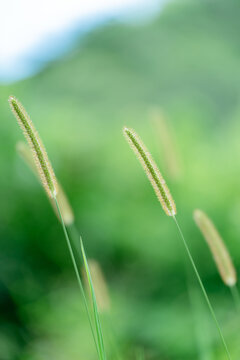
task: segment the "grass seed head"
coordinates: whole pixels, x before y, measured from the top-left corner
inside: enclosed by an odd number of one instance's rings
[[[214,225],[207,215],[203,211],[196,209],[193,216],[196,223],[203,235],[211,251],[216,264],[222,279],[225,284],[230,287],[235,285],[237,280],[236,271],[233,264],[229,253],[222,239]]]
[[[136,133],[131,129],[125,127],[123,130],[124,135],[137,156],[141,163],[150,181],[161,204],[163,209],[168,216],[172,216],[176,215],[176,207],[174,201],[166,184],[160,172],[151,155],[146,148]]]
[[[59,182],[57,182],[58,184],[58,191],[56,196],[62,216],[65,225],[68,226],[74,223],[74,214],[72,208],[64,191]],[[39,172],[37,168],[31,151],[28,145],[21,141],[17,143],[16,148],[16,149],[19,154],[27,164],[41,182],[41,178],[39,176]],[[56,204],[54,199],[48,196],[48,200],[49,199],[55,213],[59,220],[59,214],[57,209]]]
[[[18,122],[29,145],[32,152],[37,169],[43,185],[46,191],[50,198],[56,197],[57,193],[57,183],[53,169],[47,155],[46,151],[38,134],[30,118],[22,105],[14,96],[9,96],[9,102],[10,106]]]

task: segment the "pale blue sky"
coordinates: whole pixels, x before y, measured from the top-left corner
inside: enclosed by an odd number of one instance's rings
[[[31,75],[43,66],[43,63],[50,60],[66,49],[72,44],[71,39],[71,31],[79,29],[88,30],[110,18],[115,18],[124,21],[136,18],[143,15],[157,13],[167,0],[43,0],[39,1],[31,0],[12,0],[10,1],[2,1],[0,15],[0,49],[0,81],[5,82],[14,81]]]

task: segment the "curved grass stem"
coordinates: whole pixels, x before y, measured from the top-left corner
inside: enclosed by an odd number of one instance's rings
[[[201,278],[197,269],[186,241],[179,225],[175,216],[173,216],[176,225],[188,256],[194,271],[197,278],[202,291],[210,311],[217,328],[224,347],[228,358],[229,360],[233,360],[232,359],[230,354],[225,340],[219,324],[212,306],[204,286],[202,282]]]
[[[88,318],[90,325],[92,334],[97,351],[99,357],[100,359],[100,351],[98,346],[97,343],[91,317],[87,301],[83,287],[81,279],[79,270],[77,265],[72,247],[67,230],[65,225],[63,219],[59,206],[57,199],[54,196],[54,200],[58,211],[62,226],[65,237],[70,254],[73,265],[76,275],[80,290],[83,297],[84,304],[86,309]]]

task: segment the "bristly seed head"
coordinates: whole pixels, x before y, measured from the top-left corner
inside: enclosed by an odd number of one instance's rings
[[[199,228],[203,235],[211,251],[217,267],[223,281],[226,285],[231,287],[235,285],[237,280],[236,271],[233,264],[229,253],[222,239],[217,230],[212,222],[204,212],[198,209],[197,208],[194,212],[193,216],[196,224]]]
[[[58,190],[56,198],[57,198],[58,204],[61,211],[62,216],[64,223],[66,226],[70,226],[74,221],[74,214],[72,208],[66,195],[63,189],[58,181],[57,182],[58,186]],[[31,150],[27,144],[23,142],[18,142],[16,146],[16,149],[19,154],[23,159],[25,162],[41,181],[39,174],[38,168],[36,166]],[[48,196],[49,201],[52,206],[55,213],[59,220],[60,220],[58,211],[56,205],[56,203],[54,199]]]
[[[9,96],[9,102],[10,106],[27,140],[33,154],[34,160],[42,182],[45,189],[50,198],[55,198],[57,194],[57,183],[53,169],[47,155],[46,151],[38,134],[34,126],[27,113],[22,105],[14,96]]]
[[[166,184],[160,172],[151,155],[146,148],[136,133],[131,129],[124,127],[123,131],[124,135],[137,156],[141,163],[150,181],[161,204],[163,209],[168,216],[172,216],[176,215],[176,207],[174,201]]]

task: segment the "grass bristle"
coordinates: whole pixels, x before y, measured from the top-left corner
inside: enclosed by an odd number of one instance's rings
[[[66,226],[70,226],[74,221],[74,214],[72,208],[66,195],[62,187],[58,181],[58,191],[56,196],[62,215],[64,223]],[[28,145],[21,141],[16,144],[16,149],[19,154],[25,162],[34,173],[41,182],[41,178],[39,177],[39,173],[37,168],[31,151]],[[55,213],[59,220],[59,216],[54,199],[48,196],[48,198],[53,209]]]
[[[55,175],[52,167],[47,155],[47,153],[37,132],[31,120],[23,106],[14,96],[9,96],[9,103],[13,113],[16,118],[31,149],[33,156],[40,178],[45,189],[51,199],[57,196],[57,183]]]
[[[141,163],[148,177],[161,204],[163,209],[168,216],[172,216],[176,215],[176,207],[174,201],[166,184],[160,172],[151,155],[146,148],[134,130],[124,127],[123,131],[124,135],[137,156]]]
[[[193,216],[196,223],[203,235],[211,251],[216,264],[220,274],[223,281],[227,286],[231,287],[235,285],[237,280],[236,271],[235,269],[229,253],[220,235],[212,222],[209,218],[202,210],[196,209]]]

